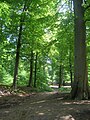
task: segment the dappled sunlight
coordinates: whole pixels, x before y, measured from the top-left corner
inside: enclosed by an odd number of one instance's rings
[[[45,94],[43,93],[34,94],[34,95],[26,97],[23,97],[23,99],[21,100],[22,97],[17,96],[14,96],[8,97],[7,101],[3,102],[1,106],[4,110],[5,109],[2,114],[9,118],[8,116],[15,116],[16,113],[16,117],[20,117],[20,119],[25,120],[29,120],[27,119],[34,120],[32,119],[38,120],[46,118],[46,119],[51,120],[76,120],[77,116],[84,114],[84,113],[87,114],[89,113],[89,107],[90,101],[86,100],[87,101],[81,100],[83,101],[78,101],[66,100],[62,98],[65,97],[61,95],[63,94],[51,92],[52,93],[46,93],[45,91]],[[65,93],[64,95],[66,95]],[[7,120],[9,120],[8,118]]]
[[[45,115],[45,114],[48,114],[51,115],[52,114],[52,110],[47,108],[47,109],[43,110],[43,106],[40,106],[37,112],[37,110],[35,114],[37,114],[37,115]],[[41,108],[42,107],[42,108]],[[41,109],[40,108],[41,108]]]
[[[90,94],[89,96],[90,88],[90,4],[89,0],[1,0],[0,3],[0,120],[62,120],[90,120]]]
[[[72,115],[68,115],[66,116],[59,117],[63,120],[75,120]]]
[[[58,85],[50,85],[51,88],[57,88],[58,89],[59,88]]]
[[[70,100],[69,95],[68,93],[63,93],[56,91],[53,92],[48,92],[34,93],[36,92],[28,93],[28,94],[24,92],[22,93],[14,93],[7,96],[2,96],[0,99],[0,108],[5,111],[1,111],[1,113],[4,117],[4,115],[9,118],[9,116],[15,116],[15,113],[18,118],[20,115],[20,119],[24,120],[28,120],[28,118],[38,120],[42,119],[47,118],[50,120],[76,120],[77,116],[83,115],[85,113],[86,116],[87,114],[89,118],[89,109],[90,101],[88,100],[80,100],[82,101],[76,100]],[[9,120],[8,118],[7,120]]]
[[[82,100],[80,101],[76,101],[72,103],[76,104],[90,104],[90,100]]]
[[[5,96],[7,96],[11,94],[10,91],[4,90],[0,90],[0,97]]]
[[[62,104],[66,105],[64,104],[68,105],[72,103],[70,102],[65,102],[63,103]]]
[[[45,103],[46,101],[47,100],[42,100],[40,101],[33,102],[30,104],[34,104]]]
[[[90,104],[90,100],[86,100],[74,101],[70,100],[72,101],[68,101],[61,103],[64,104],[78,104],[76,105],[81,104]]]
[[[39,108],[42,108],[42,106],[39,106]]]
[[[5,111],[6,115],[7,114],[11,111],[6,110],[8,111]]]
[[[43,115],[45,114],[43,113],[38,113],[38,115],[42,116]]]
[[[57,98],[57,100],[63,100],[63,97],[59,97],[61,98]]]

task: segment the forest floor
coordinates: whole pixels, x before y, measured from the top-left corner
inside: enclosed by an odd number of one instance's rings
[[[57,91],[51,92],[42,92],[38,93],[34,92],[30,93],[23,93],[15,94],[11,93],[8,91],[3,91],[1,88],[0,91],[0,120],[90,120],[90,101],[86,100],[79,101],[74,100],[70,100],[68,97],[68,93],[61,93]]]

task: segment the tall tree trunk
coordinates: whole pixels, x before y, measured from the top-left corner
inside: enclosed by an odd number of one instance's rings
[[[34,82],[34,86],[36,89],[36,83],[37,77],[36,79],[37,75],[36,77],[37,73],[37,61],[38,53],[36,53],[35,66],[35,71]]]
[[[52,67],[51,76],[51,84],[55,83],[54,82],[54,78],[53,80],[54,74],[54,66],[52,62],[52,66],[50,67]]]
[[[70,74],[71,86],[72,88],[72,82],[73,82],[72,78],[73,74],[72,70],[72,66],[71,53],[71,46],[70,44],[69,56],[69,64]]]
[[[73,0],[74,6],[75,22],[75,54],[74,69],[74,82],[72,88],[71,95],[73,99],[84,99],[88,98],[88,83],[87,76],[86,72],[87,74],[86,61],[86,28],[84,20],[84,9],[82,5],[83,4],[83,0]]]
[[[19,34],[17,44],[16,55],[15,66],[14,73],[13,86],[15,90],[16,87],[16,82],[18,74],[18,69],[19,61],[20,51],[21,43],[22,29],[22,22],[20,21],[21,24],[20,25]]]
[[[72,68],[72,63],[70,61],[70,74],[71,86],[72,88],[72,81],[73,83],[72,75],[73,77]]]
[[[34,55],[33,51],[31,51],[31,55],[30,64],[30,73],[29,80],[28,87],[31,87],[32,86],[33,76],[33,67]]]
[[[17,43],[16,56],[15,65],[14,74],[13,85],[12,85],[15,90],[16,86],[16,82],[18,74],[18,70],[19,62],[20,51],[21,45],[21,40],[23,27],[23,23],[25,18],[26,17],[21,15],[20,24],[19,33]],[[23,10],[22,14],[25,10],[26,12],[26,5],[25,3]]]
[[[59,89],[61,87],[62,81],[62,66],[60,64],[59,71]]]

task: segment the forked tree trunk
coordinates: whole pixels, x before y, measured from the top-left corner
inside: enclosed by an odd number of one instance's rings
[[[74,73],[74,82],[72,87],[71,96],[74,99],[88,99],[88,85],[87,74],[86,59],[86,28],[84,20],[84,9],[82,5],[83,4],[83,0],[73,0],[74,7],[75,21],[75,55],[74,68],[75,66]]]

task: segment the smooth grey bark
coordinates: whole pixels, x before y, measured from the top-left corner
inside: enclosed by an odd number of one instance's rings
[[[88,82],[86,62],[86,28],[84,18],[84,9],[82,5],[83,4],[83,0],[73,0],[74,8],[75,22],[74,20],[75,24],[75,44],[74,42],[75,46],[75,50],[74,48],[75,52],[74,67],[74,80],[71,93],[71,97],[74,99],[88,99]]]

